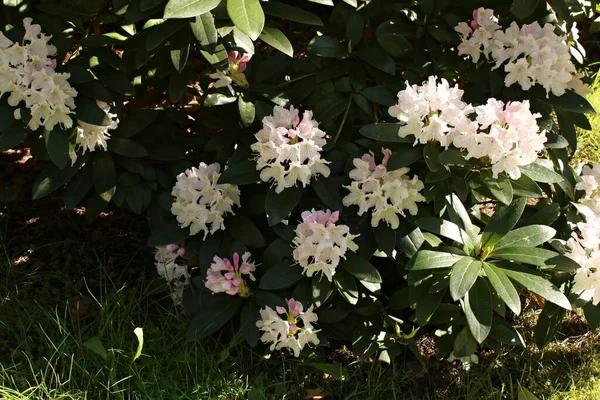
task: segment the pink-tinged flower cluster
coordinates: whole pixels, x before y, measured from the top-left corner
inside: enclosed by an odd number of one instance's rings
[[[189,286],[190,280],[190,274],[187,265],[184,263],[182,258],[185,254],[185,249],[182,244],[168,244],[170,245],[156,247],[155,256],[155,264],[159,276],[165,279],[170,287],[172,292],[172,298],[176,304],[181,304],[182,295],[185,287]]]
[[[384,156],[381,163],[377,165],[373,153],[366,154],[353,160],[354,168],[349,175],[352,180],[351,186],[343,186],[351,192],[342,200],[345,206],[355,205],[359,207],[358,216],[372,208],[371,226],[377,227],[382,219],[393,229],[397,229],[399,225],[399,215],[405,216],[404,210],[408,210],[411,215],[416,215],[418,208],[416,203],[427,200],[420,192],[424,187],[424,183],[415,176],[411,179],[407,175],[409,168],[401,168],[389,171],[387,167],[387,163],[392,153],[389,149],[382,149]]]
[[[317,335],[318,331],[312,324],[318,321],[318,317],[313,311],[312,304],[305,312],[302,304],[292,298],[287,301],[287,309],[278,305],[275,310],[267,306],[260,310],[260,318],[255,324],[263,333],[260,340],[264,343],[271,343],[270,350],[279,350],[283,348],[288,348],[293,353],[295,357],[299,357],[301,350],[308,344],[318,345],[320,342]]]
[[[214,293],[225,293],[232,296],[237,295],[243,297],[247,297],[251,294],[246,279],[255,280],[252,272],[256,270],[256,266],[250,259],[251,253],[247,252],[242,255],[241,260],[237,252],[232,255],[233,262],[226,258],[222,258],[215,256],[212,263],[207,272],[207,278],[205,282],[205,286]]]
[[[229,51],[228,56],[228,68],[225,70],[218,70],[214,73],[209,75],[211,79],[216,79],[216,81],[212,83],[212,87],[216,88],[227,87],[231,94],[235,96],[235,92],[232,86],[233,82],[244,88],[248,88],[248,82],[243,74],[252,56],[251,54],[245,54],[234,51]]]
[[[77,94],[76,90],[71,87],[68,81],[70,74],[55,72],[56,60],[49,57],[55,56],[57,51],[55,46],[48,43],[52,37],[42,33],[40,25],[32,24],[32,18],[25,18],[23,22],[25,33],[22,44],[13,42],[0,31],[0,96],[9,93],[8,104],[16,108],[22,101],[30,111],[31,117],[28,123],[29,129],[36,130],[41,126],[51,132],[57,124],[65,128],[71,128],[73,124],[70,115],[75,108],[74,98]],[[22,115],[19,108],[15,112],[15,118],[20,119]]]
[[[312,118],[312,111],[305,111],[302,120],[300,120],[299,111],[292,106],[288,109],[275,105],[273,115],[262,118],[263,128],[255,135],[257,142],[251,145],[251,149],[258,154],[257,163],[257,170],[260,170],[260,178],[265,182],[275,181],[275,193],[281,193],[285,188],[294,187],[299,181],[305,188],[310,182],[311,178],[317,175],[329,176],[330,170],[327,165],[329,162],[321,158],[322,147],[326,144],[324,132],[318,128],[318,122]]]
[[[358,247],[353,239],[358,235],[352,235],[347,225],[337,223],[339,216],[339,212],[316,210],[308,211],[304,211],[301,215],[303,222],[298,225],[293,243],[296,247],[293,252],[294,260],[303,268],[303,272],[306,276],[310,277],[319,272],[326,276],[331,282],[341,258],[345,258],[346,251],[357,251]]]
[[[512,179],[518,179],[521,173],[519,167],[530,164],[536,160],[539,152],[543,150],[546,137],[544,132],[540,132],[536,121],[541,115],[530,111],[529,101],[504,103],[493,98],[489,99],[487,104],[475,107],[462,101],[463,91],[456,85],[452,88],[444,78],[438,85],[436,76],[431,76],[421,86],[413,85],[398,93],[398,103],[389,109],[390,114],[400,120],[399,137],[415,136],[415,144],[436,142],[445,147],[453,146],[467,151],[466,159],[475,158],[492,165],[492,171],[495,178],[502,172],[506,172]]]
[[[502,30],[492,9],[479,8],[473,12],[473,20],[469,23],[461,22],[454,29],[462,35],[462,42],[458,47],[458,54],[471,56],[473,62],[478,63],[481,54],[495,62],[494,70],[504,64],[504,70],[507,74],[504,81],[507,87],[517,82],[523,90],[529,90],[533,85],[540,84],[546,91],[548,95],[551,91],[556,96],[562,96],[567,89],[572,89],[583,95],[589,93],[589,87],[581,81],[581,77],[571,60],[570,47],[565,36],[556,35],[554,24],[547,23],[542,27],[536,22],[519,27],[517,23],[513,21],[508,29]]]

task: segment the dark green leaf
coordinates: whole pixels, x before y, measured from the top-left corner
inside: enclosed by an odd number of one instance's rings
[[[311,40],[308,45],[308,51],[313,54],[317,55],[321,57],[325,57],[340,58],[346,54],[346,49],[339,40],[332,37],[326,36],[317,36]]]
[[[469,257],[465,256],[455,263],[451,271],[449,283],[449,287],[452,298],[456,301],[460,299],[470,290],[477,278],[482,267],[482,262]]]
[[[401,138],[398,133],[399,131],[399,125],[394,123],[375,123],[366,125],[359,129],[360,134],[366,137],[377,141],[392,142],[406,143],[410,143],[413,141],[409,138]]]
[[[297,265],[292,265],[292,261],[288,259],[272,267],[264,274],[260,280],[259,287],[264,290],[274,290],[283,289],[291,286],[302,278],[302,268]]]
[[[232,236],[240,241],[241,243],[250,247],[265,247],[266,243],[264,238],[260,231],[252,221],[247,217],[238,214],[230,218],[227,223],[234,228],[230,231]]]
[[[44,138],[47,150],[50,158],[59,169],[64,169],[68,164],[70,160],[69,155],[69,139],[71,132],[60,130],[55,130],[51,132],[45,131],[44,134]]]
[[[89,191],[92,186],[92,170],[88,167],[84,167],[68,182],[64,196],[65,205],[67,209],[71,209],[77,206]]]
[[[585,113],[594,114],[596,113],[594,109],[587,99],[583,97],[575,92],[571,90],[567,90],[564,94],[558,97],[553,94],[550,94],[548,99],[544,96],[540,96],[539,100],[555,106],[562,109],[573,112],[578,113]]]
[[[258,309],[256,305],[253,301],[248,301],[243,304],[240,316],[240,328],[242,335],[244,339],[251,347],[255,347],[258,342],[260,334],[258,327],[256,326],[256,322],[259,318],[259,313]]]
[[[92,168],[92,182],[97,194],[106,201],[109,202],[113,195],[116,188],[116,172],[114,163],[111,155],[105,152],[101,152],[94,156]]]
[[[396,245],[396,231],[388,226],[387,224],[379,224],[378,226],[373,228],[373,231],[375,238],[380,250],[384,252],[389,257],[393,257],[394,249]]]
[[[278,29],[273,27],[265,26],[261,33],[260,32],[259,38],[266,43],[290,57],[293,57],[293,49],[292,45],[289,40],[282,31]]]
[[[591,301],[583,307],[584,314],[593,332],[597,329],[600,324],[600,305],[594,305]]]
[[[525,19],[531,15],[532,15],[535,10],[537,6],[538,0],[513,0],[513,5],[512,9],[513,13],[517,19],[521,20]]]
[[[50,194],[55,191],[65,183],[77,172],[81,165],[81,162],[75,164],[75,166],[69,166],[62,171],[52,164],[49,164],[41,171],[33,185],[32,194],[32,199],[37,200]]]
[[[103,126],[109,125],[111,123],[110,119],[107,115],[97,104],[95,100],[90,99],[86,97],[81,96],[76,98],[76,116],[78,120],[94,125]]]
[[[504,272],[492,264],[483,262],[483,267],[486,275],[492,287],[509,308],[517,315],[519,315],[521,311],[521,302],[517,291]]]
[[[373,283],[381,283],[382,281],[380,274],[374,266],[366,260],[355,254],[351,253],[346,253],[346,260],[341,260],[339,267],[343,268],[353,276],[363,281]]]
[[[187,340],[192,341],[197,340],[210,335],[215,332],[229,321],[237,312],[241,305],[241,298],[219,294],[223,299],[207,307],[201,307],[200,311],[194,317],[191,321],[187,331]]]
[[[165,19],[174,18],[188,18],[197,16],[208,12],[217,7],[222,0],[169,0],[165,8],[164,17]]]
[[[316,193],[324,204],[332,210],[341,210],[343,206],[342,202],[342,198],[337,187],[332,182],[331,178],[327,178],[320,176],[317,180],[312,181],[311,185]]]
[[[115,137],[108,141],[108,151],[117,154],[127,157],[143,157],[148,156],[147,150],[141,145],[133,140]]]
[[[543,349],[550,341],[554,339],[559,328],[562,324],[562,322],[567,311],[555,305],[546,303],[542,311],[539,316],[534,332],[534,336],[535,342],[539,349]]]
[[[426,218],[421,218],[415,221],[416,225],[423,229],[431,232],[437,235],[446,237],[462,244],[466,244],[471,241],[467,233],[455,223],[438,218],[430,217],[424,217]]]
[[[395,75],[396,71],[396,66],[394,60],[384,51],[379,48],[373,47],[364,47],[354,53],[356,55],[364,61],[376,68],[386,73],[391,75]]]
[[[396,103],[396,97],[393,91],[382,85],[368,87],[360,91],[362,95],[372,102],[386,106],[390,106]]]
[[[495,245],[495,249],[499,249],[503,247],[514,246],[525,246],[536,247],[548,241],[556,235],[556,230],[550,227],[542,225],[530,225],[528,226],[516,229],[509,232]]]
[[[522,386],[519,383],[518,388],[518,396],[517,400],[539,400],[539,398],[526,388]]]
[[[548,268],[552,267],[556,264],[554,260],[560,255],[556,252],[544,249],[524,246],[507,246],[497,249],[495,248],[491,254],[490,257],[533,265]],[[564,269],[577,269],[579,265],[567,257],[566,260],[559,259],[566,264],[560,267]]]
[[[542,190],[536,182],[530,178],[525,174],[521,174],[518,180],[511,180],[511,184],[513,188],[513,194],[519,196],[523,197],[538,198],[543,198],[544,194]]]
[[[526,346],[523,338],[519,332],[510,324],[498,316],[494,315],[494,317],[491,331],[489,337],[495,339],[505,344],[514,345],[518,345],[522,347]]]
[[[533,163],[525,166],[520,167],[522,173],[526,175],[533,180],[537,182],[548,183],[558,183],[563,181],[564,179],[562,176],[549,168],[538,162]]]
[[[112,96],[110,94],[100,82],[95,80],[93,81],[87,82],[81,85],[77,85],[77,89],[78,95],[83,95],[95,100],[98,100],[109,104],[113,102]]]
[[[422,152],[420,148],[416,147],[412,147],[410,148],[406,148],[396,149],[392,154],[388,161],[387,166],[387,170],[390,171],[398,169],[404,167],[408,166],[422,159]],[[396,128],[396,134],[397,132],[397,126]]]
[[[273,226],[285,219],[293,211],[300,201],[304,190],[301,187],[296,186],[288,188],[278,194],[276,193],[274,188],[271,188],[267,194],[265,205],[265,210],[269,226]]]
[[[173,65],[177,72],[181,73],[185,67],[188,59],[190,49],[190,45],[189,43],[183,47],[179,49],[174,49],[170,51],[170,57]],[[180,86],[182,85],[177,85]]]
[[[465,326],[459,333],[455,339],[453,347],[453,355],[456,357],[467,357],[473,354],[477,348],[477,342],[473,336],[468,326]]]
[[[520,218],[527,202],[527,198],[518,198],[510,207],[502,204],[497,205],[493,216],[486,226],[482,235],[481,241],[481,245],[483,248],[492,247],[506,234],[514,227]]]
[[[27,134],[27,129],[25,125],[20,121],[16,121],[10,125],[7,129],[2,130],[0,133],[0,152],[2,152],[11,149],[16,146],[22,141],[24,140]]]
[[[550,281],[536,274],[528,268],[513,264],[502,264],[500,269],[512,280],[520,284],[528,290],[563,308],[571,311],[571,305],[569,301],[562,291],[554,286]]]
[[[513,199],[513,188],[511,184],[511,180],[504,175],[500,175],[496,178],[493,178],[491,172],[487,171],[481,173],[483,180],[484,184],[485,184],[494,198],[507,205],[511,203]]]
[[[350,379],[350,374],[346,370],[341,364],[337,364],[319,363],[312,362],[310,363],[305,363],[305,365],[312,367],[321,372],[330,375],[335,378],[341,381],[345,381]]]
[[[428,269],[433,269],[449,267],[453,265],[463,257],[455,254],[443,252],[427,250],[422,250],[417,252],[412,261],[412,271],[416,271]]]
[[[155,121],[159,114],[156,110],[142,110],[129,114],[119,125],[113,136],[117,136],[127,138],[131,137],[141,132]]]
[[[263,29],[265,21],[265,17],[259,0],[227,0],[227,11],[230,18],[237,28],[254,40],[258,38]]]
[[[331,286],[331,282],[327,278],[321,274],[315,274],[312,279],[312,298],[316,308],[325,302],[332,292]]]
[[[472,237],[473,237],[478,233],[478,229],[472,224],[471,219],[466,209],[461,201],[459,197],[454,194],[451,194],[446,196],[447,211],[449,216],[452,221],[465,231]]]
[[[287,20],[310,25],[323,26],[322,20],[317,16],[305,10],[287,4],[276,2],[264,2],[262,5],[264,12],[268,15]]]
[[[364,31],[364,20],[358,12],[352,12],[348,18],[346,26],[346,37],[351,41],[352,47],[356,47],[362,38]]]
[[[468,292],[463,305],[470,331],[479,344],[486,339],[490,332],[491,328],[493,315],[491,294],[486,282],[482,279],[478,279]]]
[[[334,282],[338,291],[347,302],[354,305],[358,303],[358,291],[354,277],[344,270],[338,267],[334,276]]]
[[[408,257],[413,257],[417,252],[425,240],[423,235],[419,228],[416,228],[411,231],[407,232],[402,232],[401,230],[404,230],[401,225],[401,229],[396,232],[396,244],[400,252],[404,253]]]

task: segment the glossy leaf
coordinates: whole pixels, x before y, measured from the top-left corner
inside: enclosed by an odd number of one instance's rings
[[[257,39],[263,30],[265,22],[265,17],[259,0],[227,0],[227,11],[229,16],[237,28],[247,35],[253,40]]]
[[[165,8],[164,17],[165,19],[174,18],[186,18],[195,17],[210,11],[217,7],[220,4],[221,0],[169,0]]]
[[[493,318],[492,303],[491,293],[486,283],[483,279],[478,279],[468,292],[463,303],[463,305],[470,331],[479,344],[486,339],[490,332]]]
[[[492,287],[509,308],[517,315],[519,315],[521,311],[521,304],[518,292],[508,277],[503,271],[492,264],[484,262],[483,267],[485,273]]]
[[[482,267],[482,262],[466,256],[462,258],[453,265],[450,276],[449,285],[449,289],[453,299],[456,300],[461,299],[469,290],[475,282]]]

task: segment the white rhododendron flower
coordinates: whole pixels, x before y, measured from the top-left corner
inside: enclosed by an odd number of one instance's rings
[[[492,164],[493,177],[496,178],[500,172],[505,172],[513,179],[518,179],[521,174],[519,167],[531,164],[537,159],[538,153],[544,149],[544,144],[547,140],[544,132],[540,132],[536,120],[542,116],[537,113],[531,113],[529,101],[519,102],[510,102],[505,105],[502,101],[491,98],[486,104],[476,107],[478,130],[474,131],[463,131],[456,134],[453,140],[454,147],[466,149],[468,154],[465,158],[478,158]]]
[[[399,215],[405,216],[404,210],[408,210],[411,215],[416,215],[418,210],[417,203],[426,200],[420,192],[424,187],[424,183],[415,176],[411,179],[406,175],[410,168],[400,168],[396,170],[388,171],[386,166],[388,160],[392,153],[389,149],[382,149],[384,156],[381,164],[376,164],[373,153],[367,154],[353,160],[354,168],[349,175],[353,181],[350,186],[344,186],[351,192],[342,200],[345,206],[357,205],[359,207],[358,216],[373,208],[371,225],[376,228],[382,219],[393,229],[397,229],[399,225]]]
[[[581,81],[581,77],[571,60],[570,47],[566,36],[556,35],[554,24],[546,23],[542,28],[537,21],[520,27],[514,20],[507,29],[503,30],[497,23],[497,19],[491,9],[479,8],[473,12],[474,20],[469,24],[461,22],[454,28],[462,37],[462,42],[458,47],[458,55],[468,55],[476,64],[480,58],[480,54],[484,54],[486,58],[495,62],[494,70],[504,64],[504,70],[507,74],[504,81],[507,87],[518,83],[523,90],[528,90],[534,85],[539,84],[545,89],[547,94],[552,93],[557,96],[563,95],[567,89],[571,89],[582,95],[586,95],[590,90],[588,86]]]
[[[168,244],[170,245],[156,247],[155,258],[155,264],[158,274],[167,281],[172,291],[172,297],[175,303],[180,305],[184,288],[190,285],[190,275],[187,264],[182,263],[181,257],[185,256],[185,251],[184,247],[176,244]]]
[[[585,193],[584,197],[579,201],[583,204],[600,214],[600,163],[595,162],[591,168],[587,165],[584,166],[578,183],[576,184],[575,189],[584,191]]]
[[[15,107],[24,102],[26,107],[30,110],[31,116],[28,127],[33,130],[37,130],[41,125],[50,132],[57,125],[67,128],[72,127],[73,121],[69,115],[75,108],[74,98],[77,94],[76,90],[71,87],[68,81],[69,73],[55,73],[56,60],[49,57],[56,55],[56,47],[48,43],[51,37],[42,33],[40,25],[32,24],[32,18],[25,18],[23,22],[25,29],[25,34],[22,43],[14,43],[0,33],[0,96],[9,93],[8,104]],[[16,112],[15,117],[20,119],[20,112]]]
[[[220,229],[225,230],[224,217],[228,214],[233,214],[233,205],[240,206],[240,191],[236,185],[217,183],[219,176],[220,167],[218,163],[208,165],[202,162],[198,168],[191,168],[177,176],[177,181],[171,193],[174,199],[171,209],[172,214],[175,215],[182,228],[190,227],[190,234],[194,235],[204,231],[204,239],[209,233],[213,234]]]
[[[451,87],[446,79],[441,79],[441,83],[437,82],[437,76],[430,76],[426,82],[419,86],[406,83],[407,88],[397,93],[398,100],[397,104],[389,108],[388,113],[398,119],[402,124],[399,129],[399,136],[403,138],[409,135],[415,135],[415,144],[420,143],[425,144],[431,141],[436,141],[446,148],[450,145],[455,131],[472,130],[472,121],[466,116],[473,111],[471,106],[462,101],[463,90],[459,89],[457,85]]]
[[[267,306],[260,310],[260,318],[255,324],[263,333],[260,340],[264,343],[271,343],[270,350],[279,350],[283,348],[288,348],[293,353],[295,357],[299,357],[301,351],[305,345],[310,344],[318,345],[320,342],[317,336],[318,331],[311,325],[319,319],[313,311],[312,305],[304,312],[303,305],[293,299],[287,300],[287,309],[278,305],[275,310]]]
[[[257,167],[260,171],[260,178],[265,182],[275,181],[275,192],[280,193],[286,188],[293,187],[299,182],[305,187],[310,183],[311,177],[318,175],[329,176],[330,170],[327,165],[329,162],[321,158],[322,147],[326,144],[325,133],[318,128],[318,122],[312,119],[312,111],[305,111],[301,121],[297,111],[293,106],[289,109],[275,105],[273,115],[262,118],[263,128],[255,135],[257,142],[251,145],[252,150],[258,154]]]
[[[331,282],[341,258],[345,258],[345,253],[349,250],[355,252],[359,248],[353,240],[357,235],[350,234],[349,226],[342,224],[336,224],[339,217],[339,212],[323,211],[304,211],[301,215],[303,222],[298,225],[293,243],[296,247],[293,252],[294,259],[303,269],[303,273],[310,278],[319,271]]]
[[[117,118],[117,114],[110,113],[110,105],[101,101],[97,100],[97,104],[100,109],[102,109],[109,119],[110,123],[104,126],[94,125],[78,120],[78,125],[76,128],[76,148],[73,149],[69,155],[73,163],[75,163],[77,156],[75,150],[82,149],[82,154],[84,154],[88,151],[92,152],[99,148],[106,152],[107,148],[107,142],[110,138],[109,130],[113,130],[118,127],[119,119]]]
[[[250,259],[250,252],[245,252],[241,258],[241,264],[239,255],[237,252],[232,255],[233,263],[228,259],[215,256],[212,263],[207,272],[207,278],[205,282],[205,286],[214,293],[225,293],[229,295],[238,295],[242,297],[248,297],[250,293],[247,282],[244,278],[244,275],[253,281],[256,279],[251,272],[256,271],[256,266]]]

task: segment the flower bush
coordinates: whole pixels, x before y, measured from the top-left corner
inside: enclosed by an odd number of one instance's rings
[[[83,204],[90,223],[105,209],[119,207],[147,217],[158,272],[174,299],[190,317],[188,340],[197,340],[230,325],[249,345],[270,353],[286,348],[294,357],[322,356],[327,349],[346,343],[356,355],[389,362],[406,347],[418,355],[415,342],[426,334],[434,338],[440,358],[475,361],[477,349],[528,344],[512,322],[526,304],[541,308],[533,340],[541,348],[551,341],[567,310],[581,307],[594,330],[600,321],[599,227],[600,223],[600,166],[573,165],[572,158],[577,150],[576,128],[591,129],[585,114],[595,112],[583,96],[589,91],[585,53],[577,39],[576,21],[594,13],[577,2],[549,1],[486,2],[486,8],[469,1],[454,2],[369,0],[260,2],[256,0],[95,0],[87,2],[25,1],[26,7],[5,6],[0,19],[0,151],[24,144],[45,165],[33,187],[34,200],[62,189],[67,209]]]

